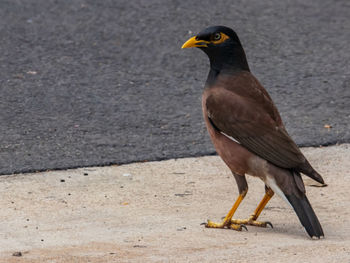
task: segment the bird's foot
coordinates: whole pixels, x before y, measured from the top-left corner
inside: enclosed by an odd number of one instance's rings
[[[234,230],[238,231],[242,231],[243,227],[246,231],[247,229],[247,227],[243,224],[238,224],[231,222],[233,221],[227,220],[228,221],[224,220],[223,222],[219,223],[213,222],[209,220],[208,221],[205,225],[206,228],[219,228],[223,229],[225,228]]]
[[[271,222],[267,221],[259,221],[255,220],[254,214],[247,219],[231,219],[231,223],[234,224],[252,225],[253,226],[264,227],[271,226],[272,229],[273,227],[273,226]]]

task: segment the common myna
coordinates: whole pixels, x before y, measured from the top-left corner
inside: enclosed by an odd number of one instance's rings
[[[210,69],[202,97],[202,108],[206,126],[217,152],[232,172],[238,186],[239,194],[238,198],[229,212],[220,224],[208,220],[205,227],[212,228],[225,228],[240,230],[247,225],[266,227],[270,222],[257,221],[260,214],[275,192],[293,207],[301,223],[311,237],[319,238],[324,236],[322,228],[318,219],[305,194],[305,187],[300,172],[324,185],[324,181],[320,174],[315,171],[287,132],[277,109],[268,93],[250,71],[244,50],[237,35],[232,29],[222,26],[214,26],[205,29],[184,43],[182,48],[197,47],[206,53],[210,61]],[[231,218],[249,190],[245,176],[247,174],[260,178],[265,184],[265,195],[252,215],[247,219],[241,220]]]

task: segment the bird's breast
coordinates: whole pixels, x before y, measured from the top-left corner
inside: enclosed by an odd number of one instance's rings
[[[203,115],[207,129],[213,144],[217,152],[222,159],[233,172],[243,175],[250,170],[249,165],[250,160],[256,156],[250,152],[236,141],[234,138],[230,138],[230,136],[222,133],[216,129],[211,123],[208,117],[208,110],[206,106],[206,101],[210,93],[210,90],[206,89],[202,96],[202,107]]]

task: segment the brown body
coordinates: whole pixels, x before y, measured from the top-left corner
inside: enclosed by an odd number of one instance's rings
[[[232,123],[242,122],[246,119],[246,126],[250,123],[263,123],[262,127],[257,126],[254,134],[263,136],[267,126],[284,128],[281,118],[270,97],[265,90],[250,72],[241,72],[234,75],[223,75],[219,77],[214,85],[207,86],[204,91],[202,97],[202,104],[203,116],[212,141],[217,152],[233,173],[237,181],[240,192],[245,191],[247,187],[245,177],[246,173],[247,174],[257,177],[264,181],[266,185],[270,187],[276,192],[282,191],[285,194],[293,194],[299,196],[305,193],[305,188],[300,176],[294,175],[290,170],[279,167],[253,153],[236,141],[230,136],[217,129],[209,118],[213,111],[207,107],[208,99],[214,97],[219,100],[224,99],[218,102],[225,109],[226,119],[237,118],[237,121],[231,120]],[[306,162],[305,158],[293,142],[291,151],[297,153],[300,160]],[[250,136],[251,131],[247,131],[247,136]],[[276,183],[278,189],[272,184]],[[243,102],[244,106],[240,106]],[[216,116],[212,116],[214,120]],[[249,108],[249,110],[244,109]]]
[[[207,112],[206,101],[207,97],[211,94],[212,90],[210,89],[205,89],[202,96],[202,107],[203,115],[209,135],[210,135],[212,142],[217,152],[222,159],[231,170],[240,175],[245,175],[249,170],[249,162],[254,159],[255,155],[239,144],[231,139],[224,135],[213,127],[209,120]]]

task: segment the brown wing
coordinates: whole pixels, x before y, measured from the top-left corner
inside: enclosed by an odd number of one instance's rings
[[[278,166],[285,168],[294,168],[299,167],[305,164],[306,160],[298,147],[290,137],[285,129],[277,110],[267,93],[260,84],[250,73],[246,73],[244,77],[218,81],[215,86],[211,87],[206,102],[208,112],[208,116],[213,124],[222,132],[234,138],[242,145],[252,152]]]

